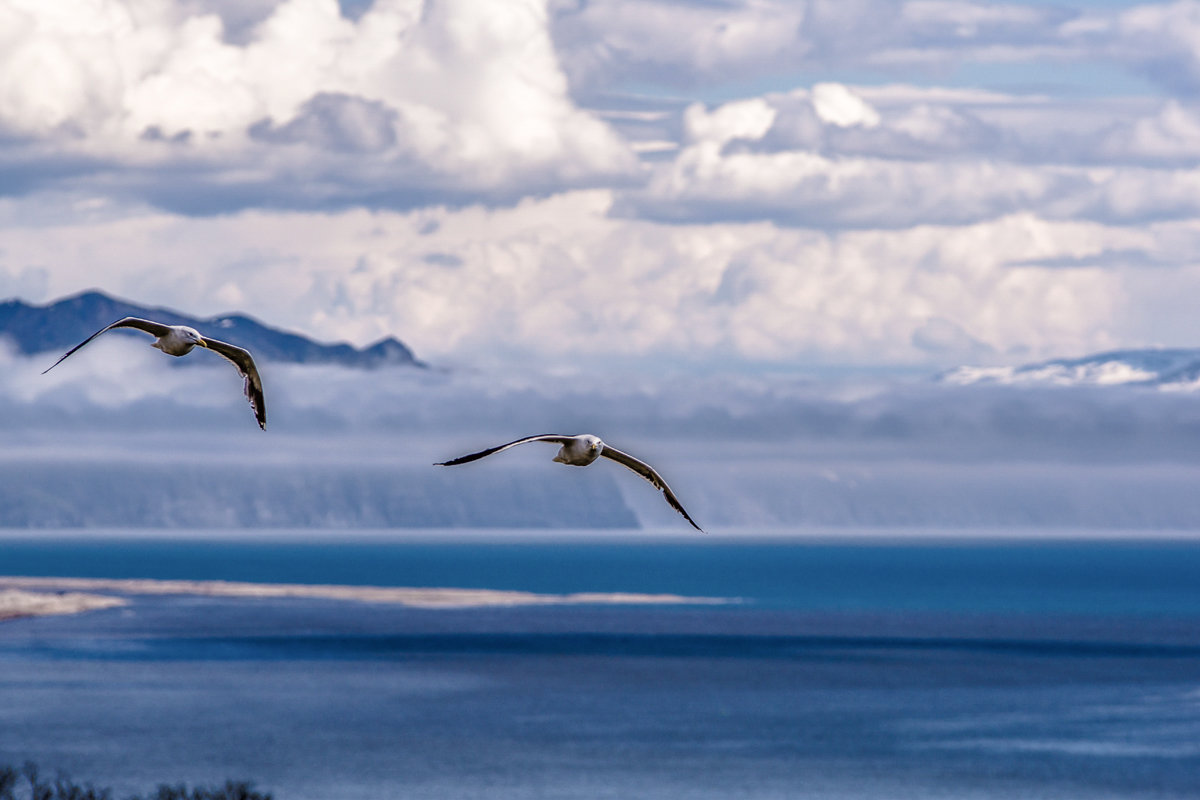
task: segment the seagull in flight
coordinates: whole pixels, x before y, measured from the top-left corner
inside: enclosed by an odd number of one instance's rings
[[[173,326],[134,317],[126,317],[101,329],[68,351],[42,374],[48,372],[68,357],[105,332],[117,328],[133,328],[151,334],[156,340],[151,346],[173,356],[184,356],[198,346],[211,350],[232,362],[238,369],[244,380],[244,391],[260,427],[265,430],[266,414],[261,378],[251,355],[247,350],[225,342],[205,337],[189,326]]]
[[[502,445],[435,464],[437,466],[449,466],[467,463],[527,442],[544,441],[562,446],[553,461],[574,466],[588,466],[601,457],[614,460],[642,476],[662,492],[667,502],[698,530],[703,531],[688,514],[665,481],[651,466],[605,443],[597,436],[586,434],[572,436],[555,434],[544,434],[519,439]]]

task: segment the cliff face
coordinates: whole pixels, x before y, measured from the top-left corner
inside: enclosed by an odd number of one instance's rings
[[[32,464],[0,463],[0,528],[639,528],[639,522],[614,482],[605,474],[575,475],[564,470],[460,470],[453,473],[431,467],[346,466],[170,464],[44,462]]]

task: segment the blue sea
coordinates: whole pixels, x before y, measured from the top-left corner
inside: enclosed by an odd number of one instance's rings
[[[544,593],[629,592],[731,599],[725,604],[625,605],[602,604],[423,609],[339,600],[136,595],[125,608],[0,622],[0,765],[35,760],[42,770],[113,788],[118,799],[165,782],[211,785],[245,779],[282,800],[617,798],[1127,799],[1200,797],[1200,542],[1136,537],[1115,540],[946,537],[763,538],[752,535],[507,538],[325,533],[260,535],[231,531],[200,535],[10,534],[0,536],[0,574],[502,589]]]

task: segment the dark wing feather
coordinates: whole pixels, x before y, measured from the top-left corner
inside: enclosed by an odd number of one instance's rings
[[[698,530],[703,531],[689,515],[678,500],[669,486],[655,470],[647,464],[633,457],[606,444],[601,451],[601,455],[620,463],[643,477],[662,492],[667,502],[676,510],[694,527]]]
[[[555,434],[545,434],[522,438],[505,444],[444,462],[436,463],[437,466],[447,466],[467,463],[524,443],[535,441],[547,441],[559,444],[565,444],[575,437]]]
[[[126,317],[103,328],[90,336],[82,342],[68,351],[41,374],[45,374],[71,355],[102,334],[112,329],[126,327],[138,329],[151,334],[157,339],[169,332],[170,326],[143,319],[132,317]]]
[[[243,348],[221,341],[201,336],[204,345],[236,365],[244,379],[244,391],[260,427],[265,430],[266,417],[265,402],[261,378],[251,354]]]

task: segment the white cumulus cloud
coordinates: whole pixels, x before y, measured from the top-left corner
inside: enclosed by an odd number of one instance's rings
[[[105,274],[104,288],[134,300],[206,315],[240,309],[269,322],[329,340],[347,339],[363,345],[391,333],[412,346],[421,358],[440,364],[535,364],[571,367],[580,363],[764,364],[833,363],[951,363],[984,351],[1019,358],[1108,347],[1133,330],[1144,336],[1155,314],[1135,312],[1168,267],[1156,270],[1087,265],[1090,256],[1186,249],[1200,253],[1195,225],[1177,222],[1175,233],[1016,214],[968,225],[922,225],[907,229],[824,231],[759,222],[660,223],[612,215],[613,192],[587,191],[527,201],[508,209],[471,208],[338,213],[252,212],[198,219],[156,212],[78,223],[46,222],[41,227],[0,232],[9,261],[44,266],[44,299],[77,291]],[[167,247],[174,254],[169,271],[161,267]],[[1170,291],[1184,297],[1186,280]]]
[[[544,1],[508,0],[490,3],[448,0],[428,5],[407,0],[378,0],[356,20],[344,17],[336,0],[283,0],[244,34],[244,41],[229,40],[221,15],[160,0],[72,0],[56,3],[0,1],[0,130],[27,142],[12,155],[45,160],[42,180],[49,185],[64,171],[77,179],[95,172],[165,205],[186,205],[185,192],[214,196],[207,211],[264,201],[282,205],[348,202],[413,204],[420,194],[507,196],[619,178],[635,168],[631,150],[603,121],[573,104],[549,32]],[[152,181],[185,185],[184,190],[139,188]],[[69,167],[71,159],[87,159],[88,169]]]
[[[1192,315],[1177,300],[1195,292],[1200,251],[1200,106],[1186,92],[1194,3],[1086,10],[1019,3],[735,0],[720,3],[541,0],[376,0],[344,7],[333,0],[61,0],[0,0],[0,290],[43,301],[95,285],[135,300],[208,315],[236,309],[323,338],[364,342],[395,334],[433,361],[692,363],[940,363],[1049,356],[1115,344],[1186,340]],[[1159,80],[1159,95],[1065,95],[971,86],[960,65],[1018,63],[1025,57],[1036,65],[1102,62]],[[895,68],[896,81],[870,81],[871,71]]]
[[[842,127],[862,126],[869,128],[877,126],[880,122],[880,115],[859,96],[841,84],[831,83],[818,83],[812,87],[812,103],[817,116],[824,122]]]

